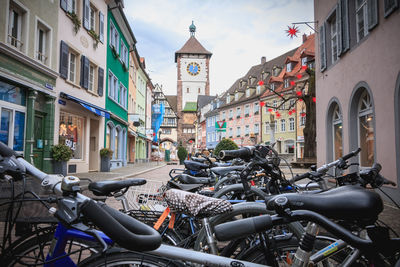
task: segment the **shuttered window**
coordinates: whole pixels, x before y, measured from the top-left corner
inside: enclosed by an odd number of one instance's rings
[[[350,46],[349,27],[349,17],[348,12],[349,14],[348,7],[348,0],[340,0],[339,2],[341,21],[341,48],[341,53],[343,53],[349,50]]]
[[[83,25],[85,29],[90,30],[90,1],[88,0],[83,0]]]
[[[81,71],[80,84],[83,88],[88,89],[89,87],[89,69],[90,63],[88,58],[82,55],[81,58]]]
[[[104,77],[104,68],[103,70],[100,66],[98,69],[98,92],[97,92],[99,96],[103,96]]]
[[[369,0],[367,1],[368,19],[368,30],[371,31],[378,23],[378,0]]]
[[[389,16],[392,12],[398,8],[399,4],[398,1],[400,0],[384,0],[384,16],[385,18]]]
[[[102,43],[104,43],[104,16],[100,11],[99,13],[99,38]]]
[[[319,29],[319,35],[320,53],[320,68],[321,72],[325,70],[326,68],[327,61],[326,58],[326,52],[325,27],[325,22]]]
[[[63,41],[61,41],[60,46],[60,70],[59,70],[61,78],[67,79],[68,75],[68,60],[69,48],[67,44]]]

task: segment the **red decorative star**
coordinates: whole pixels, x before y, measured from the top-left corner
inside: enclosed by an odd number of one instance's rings
[[[305,111],[304,113],[303,111],[301,114],[301,117],[305,117],[306,115]]]
[[[296,94],[297,96],[301,96],[302,94],[302,92],[301,91],[297,91]]]
[[[289,111],[288,114],[291,115],[292,115],[292,111]]]
[[[315,104],[316,102],[316,97],[313,97],[312,100]]]
[[[301,67],[303,70],[307,70],[308,66],[307,68],[307,65],[305,65]]]
[[[269,107],[268,112],[272,112],[272,108],[270,108]]]
[[[261,101],[260,104],[260,105],[262,108],[265,104],[265,102]]]
[[[299,33],[300,32],[298,28],[299,27],[297,27],[293,25],[293,27],[288,26],[288,30],[286,30],[287,36],[290,36],[288,37],[293,38],[295,35],[297,38],[297,33]]]
[[[292,113],[295,113],[296,111],[296,109],[292,109]]]
[[[297,77],[299,79],[303,78],[302,77],[302,75],[301,74],[297,74],[296,78]]]
[[[295,82],[294,81],[290,81],[290,85],[293,86],[295,85]]]
[[[260,86],[264,85],[264,81],[260,80],[258,83],[259,86],[260,84]]]
[[[278,119],[281,115],[282,114],[276,113],[276,116]]]

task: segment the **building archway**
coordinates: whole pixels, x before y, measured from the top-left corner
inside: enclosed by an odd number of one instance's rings
[[[370,167],[376,161],[376,157],[375,114],[373,96],[372,92],[367,83],[361,82],[356,85],[353,91],[350,101],[349,110],[349,151],[353,151],[359,147],[362,149],[358,156],[358,162],[360,163],[360,167]]]
[[[339,100],[334,96],[330,101],[328,105],[328,109],[326,115],[326,153],[327,151],[326,158],[326,162],[330,162],[337,159],[343,155],[343,114],[341,106]]]

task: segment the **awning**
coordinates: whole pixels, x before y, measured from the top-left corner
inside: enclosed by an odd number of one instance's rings
[[[109,119],[110,117],[110,113],[106,110],[97,106],[80,99],[65,93],[61,92],[60,93],[60,97],[65,99],[73,101],[81,105],[92,112],[99,116],[105,117],[105,118]]]

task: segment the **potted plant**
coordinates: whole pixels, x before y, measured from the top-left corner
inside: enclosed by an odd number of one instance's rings
[[[68,14],[70,17],[74,25],[74,31],[76,35],[79,30],[81,26],[81,22],[79,18],[76,13],[72,12],[68,12]]]
[[[103,172],[109,172],[110,170],[111,165],[110,161],[112,157],[113,153],[113,152],[111,149],[107,148],[103,148],[100,150],[101,162],[100,171]]]
[[[94,43],[93,45],[95,49],[96,49],[100,40],[100,38],[98,34],[93,30],[89,30],[88,32],[90,36],[94,39]]]
[[[187,150],[183,147],[182,146],[178,147],[178,157],[180,161],[180,165],[183,165],[184,164],[184,160],[185,160],[188,154]]]
[[[68,161],[72,158],[73,154],[72,150],[67,145],[63,144],[60,144],[53,146],[52,150],[54,161],[54,173],[59,174],[61,174],[65,176],[67,175],[67,161]]]

